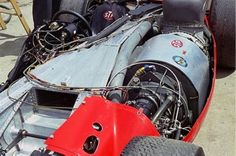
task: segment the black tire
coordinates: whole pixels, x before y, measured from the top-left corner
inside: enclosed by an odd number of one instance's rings
[[[121,155],[124,156],[203,156],[205,155],[202,148],[195,145],[194,144],[186,143],[182,141],[157,137],[136,137],[130,141],[123,151]]]
[[[222,67],[226,67],[235,68],[235,0],[212,0],[211,12],[210,17],[210,21],[213,33],[215,37],[217,45],[218,55],[218,66]]]
[[[10,19],[11,20],[12,15],[3,13],[1,13],[1,15],[3,19],[4,23],[7,23],[5,24],[9,23]],[[11,9],[3,5],[0,5],[0,8],[2,8],[6,10],[10,10]]]

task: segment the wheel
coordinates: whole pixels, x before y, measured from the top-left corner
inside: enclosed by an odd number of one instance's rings
[[[1,13],[1,15],[3,19],[4,23],[7,23],[5,24],[9,23],[10,19],[11,20],[12,15],[3,13]],[[11,10],[9,8],[3,5],[0,5],[0,8],[7,10]]]
[[[216,40],[218,55],[218,65],[222,67],[226,67],[235,68],[235,0],[212,0],[212,3],[210,17],[210,22],[212,29],[214,35]]]
[[[130,141],[123,151],[121,155],[124,156],[171,156],[175,155],[176,156],[204,156],[204,153],[202,148],[195,145],[194,144],[186,143],[182,141],[157,137],[136,137]]]

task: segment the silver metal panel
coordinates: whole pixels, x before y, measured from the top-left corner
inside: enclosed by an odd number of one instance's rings
[[[197,45],[185,38],[172,34],[162,34],[164,35],[159,35],[152,38],[148,41],[144,45],[141,53],[136,60],[137,61],[145,61],[150,60],[159,61],[167,63],[175,67],[181,71],[188,77],[195,87],[199,94],[199,101],[200,105],[203,105],[205,101],[206,96],[209,83],[209,63],[208,58]],[[177,63],[174,59],[175,56],[180,57],[182,57],[185,62],[187,66],[186,67],[182,65]],[[180,45],[179,46],[177,42],[177,46],[173,46],[173,41],[180,41]],[[182,41],[182,46],[181,44]]]
[[[21,97],[31,89],[32,85],[25,77],[23,77],[6,90],[1,93],[0,94],[0,116],[1,114],[1,113],[13,103],[15,103],[15,101],[14,100],[9,98],[9,95],[14,98],[17,99],[19,99]]]
[[[31,138],[26,138],[22,140],[19,144],[20,144],[20,149],[22,150],[18,151],[14,148],[7,153],[6,156],[30,156],[32,152],[35,148],[35,150],[37,149],[44,148],[47,146],[43,143],[46,141],[43,140]]]
[[[10,107],[2,114],[1,115],[0,121],[4,121],[3,127],[4,131],[5,132],[0,135],[0,142],[3,142],[9,145],[16,136],[19,131],[19,129],[24,129],[31,133],[45,136],[49,136],[53,134],[53,133],[61,124],[65,122],[70,113],[68,110],[68,112],[60,110],[48,109],[42,110],[44,109],[37,109],[37,112],[35,109],[32,105],[25,104],[20,102],[17,102],[17,104],[15,104]],[[17,152],[14,148],[6,154],[9,155],[13,155],[13,153],[19,155],[29,155],[33,152],[32,151],[40,148],[45,147],[44,140],[36,139],[37,138],[32,138],[28,137],[30,138],[24,138],[19,144],[19,146],[21,150]],[[16,109],[20,107],[21,107],[21,113]],[[27,109],[23,108],[25,107],[29,107]],[[33,146],[32,144],[33,141]]]
[[[61,83],[65,83],[67,86],[74,87],[98,87],[106,85],[108,79],[116,58],[120,46],[111,47],[102,45],[104,46],[95,46],[89,49],[84,49],[80,51],[76,51],[62,55],[44,64],[39,66],[34,70],[33,69],[32,74],[41,80],[48,82],[51,84],[55,84],[61,87]]]
[[[82,49],[79,51],[75,51],[70,53],[64,54],[41,65],[31,72],[34,76],[43,81],[60,86],[63,83],[70,87],[100,87],[105,86],[115,65],[116,61],[117,55],[120,50],[121,45],[126,42],[127,38],[129,38],[132,33],[138,28],[137,23],[129,23],[129,26],[123,26],[123,29],[127,29],[126,31],[118,31],[110,36],[107,41],[100,44],[94,46],[88,49]],[[130,25],[134,26],[130,30],[126,27],[131,27]]]

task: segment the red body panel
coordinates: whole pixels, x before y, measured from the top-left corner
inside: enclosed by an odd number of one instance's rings
[[[143,113],[132,107],[120,104],[116,104],[101,97],[94,96],[86,98],[84,102],[62,126],[54,133],[53,138],[46,140],[47,149],[63,154],[67,156],[90,155],[83,150],[83,146],[86,140],[90,136],[96,136],[99,141],[97,149],[93,155],[97,155],[101,156],[108,155],[110,156],[119,155],[128,142],[135,136],[160,136],[151,122]],[[102,130],[100,131],[95,130],[92,125],[95,123],[99,123],[102,127]]]

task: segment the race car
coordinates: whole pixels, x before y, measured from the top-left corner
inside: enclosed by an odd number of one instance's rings
[[[5,84],[1,86],[0,97],[0,155],[62,156],[95,155],[101,156],[132,155],[146,155],[150,156],[159,155],[199,156],[204,155],[203,149],[191,143],[199,130],[208,110],[213,93],[216,74],[216,43],[209,26],[207,14],[207,0],[202,0],[167,0],[161,1],[78,1],[81,10],[63,9],[56,13],[52,19],[34,30],[24,43],[21,53]],[[62,1],[61,7],[65,6],[66,1]]]

